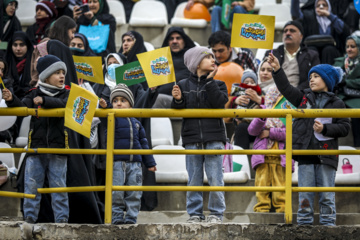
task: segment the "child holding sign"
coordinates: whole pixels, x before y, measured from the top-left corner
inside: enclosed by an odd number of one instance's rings
[[[280,66],[278,59],[271,52],[268,60],[273,69],[273,77],[279,90],[289,102],[299,109],[330,109],[345,108],[345,103],[331,92],[336,84],[340,82],[342,78],[342,70],[327,64],[322,64],[312,67],[308,74],[310,89],[299,90],[291,85],[288,80],[283,69]],[[329,123],[311,118],[296,118],[293,123],[293,149],[319,149],[323,150],[338,149],[338,138],[347,136],[350,129],[350,122],[348,118],[332,118]],[[304,156],[300,155],[295,157],[299,164],[298,175],[298,183],[299,187],[335,187],[335,176],[338,164],[338,155],[316,155]],[[320,225],[334,226],[336,222],[335,192],[319,192],[320,218]],[[298,225],[312,225],[314,220],[314,192],[299,192],[299,206],[297,219]]]
[[[178,84],[174,86],[172,91],[173,99],[171,107],[177,109],[190,108],[223,109],[228,100],[228,95],[226,86],[224,82],[213,79],[217,70],[213,54],[210,49],[203,47],[193,47],[186,52],[184,56],[184,62],[191,73],[188,79],[181,80]],[[224,122],[221,118],[183,118],[181,134],[185,149],[224,149],[224,145],[226,141]],[[222,167],[223,155],[186,155],[186,166],[189,177],[188,186],[202,186],[204,177],[204,166],[209,182],[209,186],[224,186]],[[187,211],[190,216],[187,223],[197,223],[205,220],[203,212],[203,199],[202,192],[195,192],[191,191],[187,193]],[[223,192],[210,192],[208,208],[211,211],[206,221],[210,223],[221,223],[225,209],[225,201]]]

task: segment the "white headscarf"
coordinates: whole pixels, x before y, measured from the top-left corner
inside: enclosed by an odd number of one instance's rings
[[[261,81],[260,76],[260,70],[262,66],[265,63],[263,62],[267,62],[267,58],[265,58],[260,64],[258,68],[257,74],[258,76],[258,83],[260,87],[263,92],[267,93],[268,89],[273,86],[276,86],[273,78],[268,80],[264,82]]]
[[[316,16],[317,20],[319,24],[323,31],[324,32],[326,32],[327,28],[330,26],[331,22],[329,18],[325,16],[319,16],[316,12],[315,10]],[[324,0],[327,2],[328,6],[328,10],[331,14],[331,6],[329,0]],[[315,9],[316,9],[317,4],[319,0],[316,0],[315,3]]]

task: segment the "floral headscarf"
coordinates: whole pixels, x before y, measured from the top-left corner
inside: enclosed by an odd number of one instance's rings
[[[360,61],[360,38],[357,36],[352,35],[352,36],[347,37],[346,41],[347,43],[347,40],[352,39],[355,41],[358,50],[358,54],[354,59],[350,59],[346,53],[345,58],[345,69],[346,75],[349,75],[355,67]]]

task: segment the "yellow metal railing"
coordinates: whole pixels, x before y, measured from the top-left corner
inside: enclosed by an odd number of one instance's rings
[[[291,109],[287,110],[245,109],[240,110],[226,109],[185,109],[181,110],[167,109],[123,109],[119,110],[111,109],[101,110],[97,109],[95,115],[98,117],[108,117],[108,123],[107,149],[50,149],[42,148],[34,149],[12,148],[0,148],[0,153],[20,153],[25,152],[32,153],[36,152],[42,154],[46,153],[79,154],[106,154],[107,159],[106,168],[106,181],[105,186],[71,187],[59,188],[42,188],[38,189],[38,193],[105,191],[105,217],[104,222],[110,225],[112,213],[111,209],[112,199],[112,191],[207,191],[252,192],[262,191],[281,192],[285,192],[285,221],[288,225],[292,223],[292,192],[360,192],[360,187],[292,187],[291,170],[291,165],[292,155],[355,155],[360,154],[360,150],[292,150],[292,118],[299,118],[332,117],[347,117],[360,118],[360,110],[350,109],[315,109],[297,110]],[[286,118],[286,150],[136,150],[120,149],[114,150],[114,121],[115,117],[131,117],[137,117],[145,118],[154,117],[182,117],[186,118],[253,117],[277,117]],[[113,170],[113,154],[138,154],[142,155],[159,154],[196,154],[201,155],[224,154],[263,154],[286,155],[286,182],[284,187],[243,187],[189,186],[112,186]],[[63,117],[65,109],[47,109],[9,108],[0,108],[0,115],[8,115],[26,116],[30,115],[44,117]],[[16,193],[0,192],[0,196],[17,197],[34,197],[34,195]]]

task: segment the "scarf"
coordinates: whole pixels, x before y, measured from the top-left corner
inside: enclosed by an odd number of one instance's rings
[[[344,66],[345,72],[347,76],[351,74],[351,73],[358,64],[359,64],[360,60],[360,38],[356,36],[349,36],[348,38],[347,36],[346,42],[350,39],[354,40],[356,44],[358,51],[358,55],[354,58],[353,59],[349,58],[348,54],[345,55],[345,61]]]
[[[324,16],[319,16],[316,12],[315,10],[317,21],[324,33],[326,33],[326,32],[328,28],[331,24],[331,20],[328,17]],[[326,1],[328,5],[328,10],[331,14],[331,6],[329,0],[326,0]],[[315,3],[315,9],[316,7],[316,6],[319,0],[316,0]]]
[[[265,96],[265,105],[266,109],[272,109],[280,96],[282,96],[276,86],[272,86],[274,87],[269,88]],[[265,125],[266,129],[275,128],[282,128],[284,125],[280,119],[278,118],[267,118]],[[271,149],[273,146],[275,142],[276,141],[269,138],[268,137],[267,148],[267,149]]]
[[[267,56],[260,64],[257,71],[258,79],[259,84],[258,84],[263,92],[266,94],[269,89],[273,86],[275,86],[275,83],[273,78],[266,81],[262,82],[260,78],[260,70],[262,66],[266,61],[267,63]]]
[[[44,37],[45,35],[45,32],[47,24],[51,22],[52,18],[50,17],[45,17],[47,18],[37,19],[36,20],[36,24],[39,26],[35,33],[35,38],[38,44]]]
[[[6,10],[7,7],[9,3],[14,2],[18,2],[15,0],[4,0],[3,5],[3,26],[5,26],[5,24],[14,16],[11,16],[7,15]],[[15,12],[14,15],[15,17]]]
[[[39,81],[39,87],[40,91],[47,95],[47,96],[51,96],[51,97],[55,96],[60,93],[63,88],[64,90],[65,85],[62,85],[64,86],[60,88],[53,85],[52,85]]]
[[[23,59],[17,63],[16,67],[18,72],[18,75],[21,76],[24,71],[25,66],[26,62],[26,58]]]

